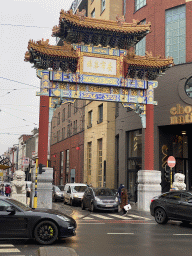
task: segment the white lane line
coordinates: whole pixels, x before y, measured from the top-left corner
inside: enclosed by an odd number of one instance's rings
[[[130,214],[127,215],[135,218],[138,218],[147,220],[151,220],[148,218],[136,215]]]
[[[106,233],[109,235],[134,235],[134,233]]]
[[[130,219],[132,219],[126,216],[122,216],[114,214],[110,214],[110,216],[122,219],[126,219],[124,220],[128,219],[126,220]]]
[[[93,220],[93,218],[89,217],[84,217],[83,220]]]
[[[0,249],[0,253],[12,253],[15,252],[13,253],[19,252],[21,251],[16,248],[12,248],[14,249]]]
[[[0,247],[14,247],[14,245],[10,244],[0,244]]]
[[[92,216],[103,219],[114,219],[106,216],[94,214],[91,214],[91,216]]]
[[[179,236],[191,236],[192,234],[174,234],[172,235]]]
[[[88,224],[95,225],[102,225],[106,223],[78,223],[78,225],[90,225]]]

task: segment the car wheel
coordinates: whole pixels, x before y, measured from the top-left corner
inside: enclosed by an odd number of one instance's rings
[[[85,210],[85,207],[83,202],[82,200],[81,205],[82,210]]]
[[[94,212],[95,208],[94,209],[94,204],[92,202],[91,207],[91,212]]]
[[[155,221],[159,224],[163,224],[167,223],[168,219],[165,211],[161,208],[157,208],[155,211]]]
[[[70,205],[73,206],[73,201],[74,200],[70,199]]]
[[[51,221],[43,221],[36,225],[34,232],[34,236],[37,242],[43,245],[49,245],[53,243],[57,240],[58,236],[58,229],[56,225]]]

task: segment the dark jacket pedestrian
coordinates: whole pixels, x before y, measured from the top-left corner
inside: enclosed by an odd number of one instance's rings
[[[123,211],[124,215],[126,212],[124,208],[124,206],[128,204],[128,196],[127,189],[126,188],[122,188],[121,191],[121,202],[120,206]]]
[[[5,193],[7,197],[9,197],[11,193],[11,189],[9,185],[8,184],[5,188]]]
[[[124,189],[124,185],[122,184],[120,184],[120,187],[118,189],[118,194],[119,204],[121,201],[121,191],[123,187]]]

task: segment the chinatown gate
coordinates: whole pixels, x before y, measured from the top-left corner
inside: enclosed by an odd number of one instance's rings
[[[151,24],[140,24],[133,19],[133,23],[125,23],[124,17],[117,17],[116,21],[99,20],[92,18],[84,17],[84,12],[77,12],[74,16],[71,11],[65,12],[61,9],[59,21],[59,25],[54,27],[52,35],[61,39],[56,47],[49,44],[49,40],[43,40],[35,42],[30,40],[28,44],[28,50],[25,55],[25,61],[32,63],[37,70],[37,75],[40,79],[40,90],[37,94],[40,98],[39,135],[38,157],[41,164],[47,166],[48,138],[48,125],[52,117],[55,106],[68,101],[74,102],[76,99],[105,101],[122,103],[124,107],[132,108],[140,115],[143,129],[145,127],[145,169],[138,172],[138,208],[144,210],[149,210],[150,199],[154,196],[161,193],[161,171],[154,171],[154,105],[158,104],[154,100],[154,90],[157,86],[156,78],[164,73],[166,69],[173,65],[173,58],[162,59],[161,57],[153,57],[151,53],[146,52],[146,56],[136,56],[132,48],[143,38],[150,32]]]

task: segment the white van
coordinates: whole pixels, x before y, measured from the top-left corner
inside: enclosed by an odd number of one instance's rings
[[[80,204],[84,194],[85,189],[88,187],[86,184],[80,183],[67,183],[64,188],[64,203],[69,203],[71,205],[75,204],[73,203],[78,203]]]

